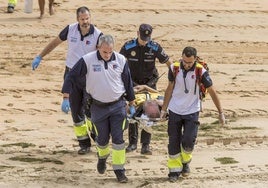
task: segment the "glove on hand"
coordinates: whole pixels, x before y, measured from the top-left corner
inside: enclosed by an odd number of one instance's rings
[[[69,99],[68,98],[64,98],[61,106],[61,110],[67,114],[68,112],[69,110],[70,112],[70,106]]]
[[[32,70],[35,70],[39,65],[42,59],[42,57],[40,56],[36,56],[32,62]]]
[[[136,110],[134,106],[132,104],[130,107],[129,105],[130,117],[131,118],[132,118],[136,112]]]

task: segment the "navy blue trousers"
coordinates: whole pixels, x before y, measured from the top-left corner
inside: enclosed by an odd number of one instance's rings
[[[173,112],[169,110],[168,130],[169,142],[168,147],[168,151],[169,155],[175,155],[181,152],[181,145],[185,151],[189,151],[189,152],[193,151],[195,143],[197,137],[199,122],[198,120],[199,116],[199,112],[187,115],[180,115]]]

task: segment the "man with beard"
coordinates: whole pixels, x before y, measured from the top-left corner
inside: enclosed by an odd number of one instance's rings
[[[64,41],[68,41],[68,47],[66,61],[66,65],[65,69],[64,80],[69,72],[82,56],[97,49],[98,38],[102,35],[102,32],[94,26],[91,22],[91,17],[90,10],[84,6],[77,9],[76,13],[77,17],[77,22],[69,25],[64,28],[57,37],[53,40],[44,48],[40,54],[36,56],[32,62],[32,68],[34,71],[38,67],[41,62],[42,58],[56,48],[60,44]],[[90,111],[89,107],[86,102],[89,97],[85,89],[83,79],[77,80],[77,84],[70,86],[71,90],[63,94],[63,100],[61,108],[63,112],[68,113],[71,106],[71,111],[74,124],[74,129],[80,148],[77,154],[85,154],[90,151],[91,143],[90,138],[88,134],[88,130],[91,130]],[[81,98],[83,99],[84,108],[81,110],[80,106],[76,105],[81,102],[76,100]]]
[[[201,103],[202,97],[200,96],[201,86],[204,86],[207,90],[213,101],[217,109],[219,121],[223,126],[225,123],[225,118],[222,106],[216,91],[214,88],[212,80],[207,69],[197,61],[197,50],[193,47],[188,46],[183,49],[182,58],[178,64],[172,64],[169,70],[168,77],[169,83],[165,92],[164,100],[161,112],[161,118],[164,118],[168,112],[169,117],[168,122],[168,128],[167,130],[169,139],[168,146],[168,154],[169,156],[167,164],[169,171],[168,177],[170,182],[176,182],[181,174],[184,178],[190,174],[190,169],[189,165],[192,159],[192,155],[198,133],[198,128],[200,124],[199,119],[199,113],[201,110]]]

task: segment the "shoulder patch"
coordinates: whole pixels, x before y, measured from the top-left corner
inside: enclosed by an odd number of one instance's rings
[[[152,50],[157,51],[158,49],[158,45],[159,47],[158,43],[157,43],[153,41],[149,41],[147,44],[148,47],[154,49]]]
[[[125,43],[125,49],[127,50],[136,46],[137,46],[136,40],[134,39],[132,40],[131,40]]]

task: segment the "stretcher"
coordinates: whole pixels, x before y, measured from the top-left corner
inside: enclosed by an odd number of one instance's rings
[[[161,125],[166,119],[162,120],[164,119],[158,118],[149,118],[144,114],[143,114],[139,117],[135,117],[127,119],[129,120],[129,123],[136,123],[136,122],[138,123],[138,127],[151,134],[153,133],[153,129],[152,127]]]

